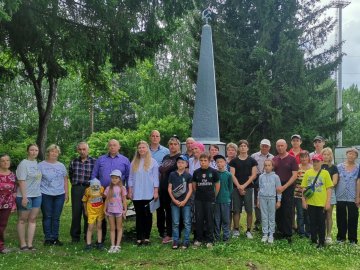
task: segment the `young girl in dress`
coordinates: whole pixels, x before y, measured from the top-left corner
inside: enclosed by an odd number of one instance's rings
[[[107,187],[104,193],[106,197],[105,206],[105,213],[108,218],[110,225],[110,234],[111,246],[108,252],[111,253],[116,253],[120,251],[121,247],[120,245],[121,243],[123,231],[122,220],[126,218],[127,206],[126,196],[127,194],[126,189],[123,185],[122,178],[121,180],[122,174],[120,170],[113,170],[110,175],[111,177],[111,181],[110,186]]]

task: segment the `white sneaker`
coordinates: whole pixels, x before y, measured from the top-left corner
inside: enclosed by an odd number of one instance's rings
[[[269,244],[273,244],[274,242],[274,238],[271,234],[268,238],[268,242]]]
[[[232,237],[236,238],[240,236],[240,234],[239,230],[233,230],[232,235]]]
[[[249,239],[253,239],[253,235],[252,234],[250,231],[246,231],[246,237]]]
[[[268,236],[267,235],[263,235],[261,241],[261,242],[266,243],[268,240]]]
[[[202,243],[196,240],[194,243],[195,248],[196,247],[200,247],[202,244]]]
[[[113,253],[117,253],[121,251],[121,247],[119,246],[115,246],[114,249]]]
[[[109,250],[108,249],[108,253],[114,253],[115,251],[115,246],[111,246]]]
[[[213,244],[212,243],[208,243],[207,242],[206,247],[210,249],[213,248]]]
[[[330,237],[326,237],[325,242],[325,244],[332,244],[332,238]]]

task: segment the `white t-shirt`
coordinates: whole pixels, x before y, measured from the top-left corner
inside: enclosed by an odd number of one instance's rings
[[[38,167],[38,164],[36,160],[32,161],[25,159],[20,162],[20,163],[17,168],[16,173],[17,179],[20,180],[25,181],[26,195],[28,197],[36,197],[41,196],[40,186],[42,174]],[[19,188],[17,190],[17,197],[22,197],[22,195]]]

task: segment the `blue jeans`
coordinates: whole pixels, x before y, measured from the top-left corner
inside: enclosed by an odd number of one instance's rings
[[[302,199],[300,198],[295,198],[294,201],[295,206],[296,210],[296,220],[297,224],[298,232],[300,235],[305,235],[305,227],[304,218],[304,210],[302,206]]]
[[[180,216],[180,212],[181,210],[184,224],[184,244],[189,244],[190,242],[191,222],[191,206],[187,205],[183,207],[178,207],[171,203],[172,224],[172,235],[173,241],[178,243],[179,241],[179,226]]]
[[[43,231],[45,236],[45,240],[57,240],[59,236],[60,217],[61,215],[65,199],[65,194],[57,195],[50,195],[42,194],[42,203],[41,207],[43,218],[42,222],[43,226]]]
[[[215,228],[214,232],[215,240],[220,240],[220,237],[221,227],[223,231],[223,241],[227,241],[230,237],[230,203],[216,203],[215,206],[215,211],[214,215],[215,223]]]

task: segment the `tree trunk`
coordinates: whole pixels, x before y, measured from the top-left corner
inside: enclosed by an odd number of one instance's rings
[[[48,127],[51,116],[57,91],[57,79],[50,75],[48,77],[49,91],[46,103],[46,107],[45,110],[42,106],[41,110],[39,110],[38,109],[39,116],[37,140],[37,143],[39,147],[39,159],[43,160],[45,157],[46,144],[47,140],[47,135]],[[43,104],[43,100],[37,100],[38,104],[40,103]],[[39,109],[39,105],[38,108]]]

